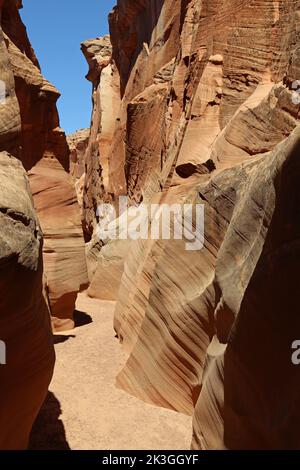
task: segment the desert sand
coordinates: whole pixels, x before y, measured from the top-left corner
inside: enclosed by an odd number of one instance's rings
[[[91,450],[123,450],[137,449],[141,450],[172,449],[189,450],[192,432],[191,417],[149,405],[129,395],[115,387],[115,377],[124,364],[126,358],[119,345],[113,329],[113,314],[115,303],[90,299],[84,294],[80,294],[77,301],[75,318],[77,326],[74,330],[55,335],[55,346],[57,358],[56,368],[48,396],[33,430],[31,438],[31,449],[38,450],[82,450],[86,449]]]

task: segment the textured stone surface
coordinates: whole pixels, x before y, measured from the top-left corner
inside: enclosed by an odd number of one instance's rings
[[[98,205],[104,200],[109,200],[110,184],[110,159],[113,136],[115,123],[118,118],[118,114],[120,102],[120,92],[119,77],[114,63],[112,60],[112,49],[109,36],[106,36],[82,43],[82,51],[89,65],[89,72],[86,78],[92,82],[93,96],[93,111],[91,125],[91,129],[86,157],[86,169],[83,200],[84,208],[83,215],[83,219],[86,238],[90,239],[94,231],[97,220],[96,214]]]
[[[271,153],[262,158],[254,165],[247,165],[229,170],[232,180],[236,179],[237,173],[242,172],[235,186],[236,193],[231,220],[218,257],[214,282],[215,299],[213,312],[216,336],[208,349],[202,390],[198,400],[194,417],[194,447],[206,449],[217,448],[244,449],[299,449],[299,435],[295,427],[299,414],[299,369],[291,362],[291,346],[300,329],[299,310],[296,292],[298,281],[300,219],[298,215],[299,187],[297,182],[300,172],[299,156],[300,142],[300,129],[298,128]]]
[[[54,361],[54,353],[49,311],[43,293],[42,276],[43,272],[42,251],[42,234],[34,209],[27,176],[20,162],[5,152],[0,152],[0,289],[1,293],[0,316],[0,339],[6,344],[6,365],[0,365],[0,450],[26,450],[32,425],[43,402],[52,376]]]
[[[0,77],[6,84],[6,99],[1,103],[0,126],[0,150],[7,150],[22,161],[25,168],[29,173],[35,205],[40,213],[40,219],[45,238],[44,257],[47,288],[49,295],[51,314],[63,320],[63,327],[73,327],[72,318],[76,295],[81,285],[85,285],[87,281],[87,274],[84,256],[84,242],[81,230],[81,224],[75,191],[69,173],[69,149],[64,132],[59,126],[59,120],[56,103],[60,93],[41,74],[38,63],[29,41],[18,11],[21,3],[14,0],[5,0],[1,3],[0,64]],[[61,328],[61,321],[55,322],[54,326]]]
[[[83,176],[85,172],[85,155],[88,144],[90,129],[81,129],[73,134],[67,136],[67,141],[69,146],[70,152],[70,172],[72,176],[75,180],[79,180]]]
[[[209,0],[141,1],[119,0],[110,17],[112,51],[111,60],[115,78],[119,77],[120,106],[117,112],[109,159],[109,185],[103,183],[100,155],[86,164],[97,166],[94,178],[87,179],[85,223],[90,237],[97,221],[95,209],[99,202],[127,193],[132,202],[180,203],[205,204],[205,246],[200,252],[188,253],[183,241],[139,241],[131,244],[125,263],[115,316],[115,328],[129,358],[117,380],[119,386],[145,401],[194,415],[194,448],[299,448],[296,426],[299,370],[291,365],[291,344],[298,329],[299,309],[296,296],[298,217],[296,207],[298,199],[299,105],[293,103],[293,81],[298,79],[299,63],[300,4],[298,0],[286,1]],[[94,270],[93,296],[102,291],[100,271]],[[101,115],[95,106],[97,124],[91,142],[101,138]]]
[[[77,198],[80,209],[80,215],[82,221],[83,219],[83,200],[85,179],[86,157],[85,159],[89,141],[90,129],[82,129],[66,137],[69,146],[70,152],[70,173],[74,181]]]
[[[53,326],[55,330],[71,329],[73,325],[73,315],[77,293],[85,288],[88,282],[85,255],[85,250],[81,223],[80,212],[71,176],[67,174],[61,164],[50,154],[48,158],[44,156],[42,160],[30,170],[29,175],[35,206],[39,216],[44,235],[44,254],[46,286],[53,319]]]
[[[114,337],[112,323],[114,302],[102,301],[91,299],[83,293],[78,296],[76,307],[78,311],[87,313],[92,322],[74,330],[74,338],[68,339],[68,333],[57,336],[66,341],[58,341],[55,347],[57,360],[53,379],[50,386],[50,392],[34,427],[31,439],[31,450],[64,450],[105,450],[109,452],[111,449],[124,450],[177,450],[189,449],[192,432],[191,417],[178,414],[166,409],[154,407],[130,396],[115,387],[115,375],[127,358]]]

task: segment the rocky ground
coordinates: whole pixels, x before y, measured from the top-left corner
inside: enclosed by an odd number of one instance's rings
[[[190,449],[192,426],[190,417],[160,408],[156,408],[130,396],[115,387],[115,378],[126,358],[115,338],[112,324],[113,318],[114,302],[106,302],[89,299],[84,293],[78,296],[76,322],[77,326],[75,330],[55,336],[57,360],[55,373],[48,396],[33,430],[31,438],[31,448],[37,450],[89,449],[93,450],[102,449],[142,449]]]

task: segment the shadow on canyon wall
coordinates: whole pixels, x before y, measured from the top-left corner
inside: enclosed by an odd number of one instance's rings
[[[299,182],[300,168],[300,143],[298,142],[291,151],[281,168],[276,170],[274,181],[276,196],[276,206],[262,253],[245,293],[237,321],[234,326],[225,357],[225,380],[224,439],[228,449],[245,449],[292,450],[299,449],[300,439],[297,430],[300,414],[300,369],[294,366],[291,359],[293,341],[299,337],[300,329],[299,300],[299,276],[300,254],[300,219],[299,214],[300,192]]]
[[[34,424],[31,434],[29,446],[28,450],[71,450],[66,438],[64,425],[60,418],[62,410],[59,402],[53,393],[49,392],[46,399]]]
[[[75,328],[81,327],[92,323],[93,321],[91,316],[86,313],[79,311],[75,310],[74,315]]]

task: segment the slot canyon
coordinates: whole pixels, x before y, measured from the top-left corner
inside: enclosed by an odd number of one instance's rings
[[[20,15],[23,0],[0,0],[0,101],[0,450],[192,449],[197,450],[300,450],[300,435],[297,424],[300,417],[300,366],[292,362],[293,343],[300,339],[300,312],[298,296],[300,257],[300,59],[300,0],[118,0],[108,17],[110,35],[85,40],[80,46],[87,63],[93,109],[90,127],[69,135],[61,128],[57,102],[61,94],[44,76]],[[199,205],[204,209],[203,234],[198,233],[202,249],[187,249],[187,237],[100,237],[99,226],[103,217],[98,208],[115,208],[116,217],[107,224],[120,228],[139,207],[190,207],[194,234],[201,230],[193,218]],[[120,198],[126,199],[128,206],[120,211]],[[147,229],[155,224],[151,217]],[[169,220],[170,231],[176,222]]]

